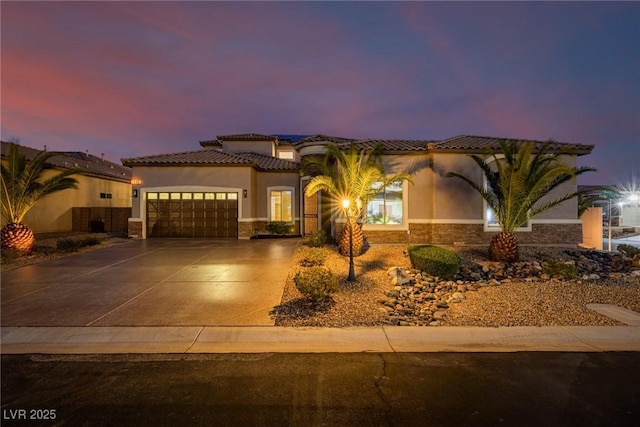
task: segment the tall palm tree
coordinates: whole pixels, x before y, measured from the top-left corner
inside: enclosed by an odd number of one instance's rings
[[[557,187],[583,173],[596,170],[591,167],[570,167],[559,160],[562,155],[571,154],[571,150],[550,151],[551,141],[542,144],[539,149],[535,149],[534,143],[528,142],[519,145],[513,141],[509,143],[501,141],[500,146],[504,158],[499,158],[499,154],[492,150],[487,150],[487,156],[469,155],[481,169],[488,183],[486,188],[466,176],[451,171],[445,176],[460,178],[479,193],[493,211],[502,230],[490,241],[489,254],[490,259],[498,261],[511,262],[517,261],[519,257],[518,241],[514,234],[516,229],[526,224],[531,218],[581,194],[581,191],[575,191],[553,200],[540,200]],[[495,170],[489,165],[495,162]]]
[[[411,177],[405,173],[396,174],[389,176],[384,173],[381,156],[383,149],[382,145],[377,145],[370,150],[363,149],[359,153],[354,144],[351,144],[349,149],[345,151],[335,145],[329,146],[323,159],[313,158],[306,158],[303,164],[302,172],[314,175],[305,188],[305,195],[310,196],[320,191],[328,193],[334,200],[333,206],[341,207],[345,199],[349,201],[347,211],[347,225],[342,231],[340,238],[340,253],[344,255],[349,254],[349,235],[353,231],[353,252],[356,256],[361,254],[364,241],[361,224],[367,204],[388,185],[392,182],[405,179],[411,181]]]
[[[69,175],[80,173],[82,169],[73,169],[65,170],[44,180],[43,172],[51,167],[46,162],[58,153],[43,151],[39,152],[31,161],[27,161],[26,156],[20,153],[17,144],[10,143],[7,158],[1,165],[1,209],[3,220],[7,223],[0,231],[2,249],[12,250],[21,255],[29,253],[33,248],[35,241],[32,230],[22,223],[25,214],[43,198],[53,193],[71,188],[77,188],[77,180]]]

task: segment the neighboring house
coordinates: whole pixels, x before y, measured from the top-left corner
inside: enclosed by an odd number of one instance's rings
[[[35,233],[82,231],[127,231],[127,221],[131,214],[131,169],[89,154],[80,152],[62,152],[47,161],[53,169],[45,172],[44,178],[64,169],[79,168],[85,170],[82,174],[73,176],[78,182],[78,188],[65,190],[48,196],[43,199],[26,214],[24,221]],[[33,159],[41,150],[19,145],[20,152],[26,156],[27,160]],[[2,141],[2,160],[8,155],[9,143]]]
[[[611,217],[611,226],[634,227],[640,227],[640,191],[636,188],[627,188],[621,185],[615,186],[579,186],[580,190],[585,192],[593,207],[602,207],[603,225],[609,225],[609,214]]]
[[[246,239],[263,232],[268,221],[285,221],[291,223],[298,234],[307,235],[322,228],[334,235],[344,223],[341,213],[324,195],[304,197],[304,188],[311,177],[301,175],[301,161],[307,156],[322,155],[330,144],[346,148],[353,144],[359,149],[371,148],[380,143],[384,148],[383,162],[387,173],[404,171],[412,175],[414,183],[398,182],[389,186],[367,206],[367,217],[363,228],[368,241],[376,243],[486,244],[499,229],[481,197],[462,181],[443,177],[447,172],[453,171],[476,177],[479,183],[483,183],[483,174],[467,154],[482,154],[486,148],[499,149],[499,138],[473,136],[459,136],[439,141],[413,140],[357,140],[320,135],[304,136],[243,134],[220,136],[213,140],[200,142],[202,150],[124,159],[123,164],[133,168],[134,198],[129,234],[141,237],[226,237]],[[577,217],[577,201],[573,199],[533,219],[516,234],[522,244],[577,244],[582,241],[581,222]],[[572,148],[575,154],[563,157],[569,165],[575,166],[577,156],[590,153],[594,146],[553,142],[550,149]],[[552,193],[551,197],[576,190],[576,180],[565,184]]]

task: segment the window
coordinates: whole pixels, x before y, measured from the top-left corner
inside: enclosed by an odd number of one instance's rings
[[[502,231],[501,227],[499,223],[496,215],[492,208],[483,199],[483,205],[485,209],[485,218],[484,216],[485,228],[484,226],[485,231]],[[528,220],[527,222],[517,229],[519,231],[531,231],[531,224]],[[491,185],[486,181],[486,177],[483,178],[485,187],[489,192],[492,188]]]
[[[279,151],[278,154],[278,158],[282,159],[293,160],[294,158],[294,152],[292,151]]]
[[[393,225],[401,225],[403,220],[403,182],[399,180],[393,182],[388,185],[373,199],[367,204],[367,214],[366,223],[370,224]],[[374,189],[379,189],[383,184],[379,182],[374,184]]]
[[[292,190],[270,190],[270,221],[282,221],[291,222],[293,217],[292,214]]]

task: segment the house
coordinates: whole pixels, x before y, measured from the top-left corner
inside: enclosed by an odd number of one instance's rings
[[[46,196],[26,214],[24,221],[35,233],[107,231],[127,231],[128,219],[131,215],[131,169],[85,152],[62,152],[48,160],[51,170],[44,173],[45,178],[65,169],[79,168],[84,170],[83,174],[73,176],[78,182],[78,188],[66,190]],[[29,160],[33,159],[41,150],[19,145],[19,152]],[[9,143],[3,141],[1,151],[4,162],[9,150]]]
[[[467,155],[483,153],[486,148],[499,149],[500,138],[462,135],[439,141],[421,140],[370,139],[360,140],[322,135],[305,136],[291,135],[263,135],[251,133],[219,136],[214,140],[200,141],[201,150],[123,159],[123,164],[133,168],[133,215],[129,224],[129,235],[141,237],[199,237],[248,239],[264,231],[269,221],[287,221],[297,233],[305,236],[322,228],[335,236],[344,222],[340,212],[333,210],[326,194],[304,197],[304,188],[311,177],[301,175],[301,163],[304,157],[322,155],[330,144],[346,148],[353,144],[359,149],[369,149],[380,143],[384,148],[383,162],[386,173],[409,172],[414,182],[397,182],[384,189],[377,198],[369,203],[363,230],[370,243],[487,244],[499,228],[482,198],[463,182],[445,177],[446,172],[453,171],[475,177],[482,185],[483,173]],[[577,202],[574,198],[531,220],[516,233],[522,244],[577,244],[581,242],[581,222],[577,217]],[[549,149],[571,148],[575,154],[562,156],[568,165],[575,166],[577,156],[589,154],[594,146],[553,142]],[[575,180],[555,190],[550,196],[576,191]]]
[[[611,216],[611,225],[625,227],[640,227],[640,190],[634,182],[627,186],[621,185],[599,186],[578,186],[579,190],[583,191],[590,202],[591,206],[602,208],[602,220],[605,225],[609,225],[609,216]]]

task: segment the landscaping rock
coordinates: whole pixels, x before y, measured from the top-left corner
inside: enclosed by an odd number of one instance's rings
[[[421,325],[438,326],[443,324],[449,305],[464,303],[467,298],[466,293],[488,286],[497,286],[515,283],[525,283],[535,286],[539,281],[561,282],[571,278],[564,278],[561,273],[553,272],[554,277],[545,271],[550,262],[546,260],[534,260],[508,264],[492,262],[464,265],[452,279],[444,280],[417,270],[405,270],[399,267],[390,268],[387,273],[395,286],[393,291],[387,292],[388,300],[382,303],[384,311],[387,315],[387,323],[395,325]],[[640,261],[640,256],[636,256],[633,261],[621,254],[590,250],[567,250],[563,253],[568,258],[560,260],[562,264],[571,266],[581,281],[592,283],[625,276],[640,277],[640,270],[634,269],[633,265]]]

